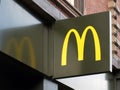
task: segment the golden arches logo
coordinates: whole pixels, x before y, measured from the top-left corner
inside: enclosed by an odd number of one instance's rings
[[[101,59],[101,51],[99,38],[97,33],[94,27],[92,26],[87,26],[84,30],[81,36],[79,34],[76,29],[70,29],[66,35],[64,41],[62,51],[62,53],[61,60],[62,58],[61,63],[62,67],[63,66],[67,65],[67,54],[68,42],[71,34],[74,33],[76,39],[78,51],[78,61],[80,61],[84,60],[84,45],[86,37],[88,31],[89,29],[92,33],[94,39],[95,49],[95,57],[96,61],[100,61]]]
[[[22,56],[23,54],[22,55],[23,47],[25,44],[29,44],[28,45],[30,52],[30,62],[32,67],[35,67],[36,65],[35,59],[36,61],[34,51],[31,40],[27,37],[24,37],[20,42],[20,43],[17,42],[15,38],[13,38],[10,40],[9,40],[7,45],[5,49],[5,52],[9,53],[11,46],[13,45],[14,48],[15,46],[16,58],[20,60],[22,59]]]

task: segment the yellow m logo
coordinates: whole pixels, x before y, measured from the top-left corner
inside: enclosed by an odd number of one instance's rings
[[[23,50],[23,48],[25,44],[27,44],[30,52],[30,63],[32,67],[35,67],[36,65],[35,59],[36,60],[35,58],[34,51],[31,40],[27,37],[24,37],[20,42],[20,43],[17,42],[15,38],[13,38],[10,40],[9,40],[7,45],[5,49],[5,52],[9,54],[10,48],[13,47],[15,48],[15,53],[16,53],[15,57],[20,60],[22,59],[23,52],[22,54]]]
[[[62,58],[61,63],[62,67],[63,66],[67,65],[67,51],[69,38],[72,32],[73,33],[74,33],[76,39],[78,51],[78,61],[80,61],[84,60],[84,45],[86,37],[86,35],[89,29],[90,30],[91,30],[94,40],[95,48],[95,57],[96,61],[100,61],[101,59],[101,51],[99,38],[97,33],[94,27],[92,26],[87,26],[84,30],[82,34],[82,36],[80,36],[76,29],[70,29],[68,33],[67,33],[65,38],[64,41],[62,51],[62,53],[61,60]]]

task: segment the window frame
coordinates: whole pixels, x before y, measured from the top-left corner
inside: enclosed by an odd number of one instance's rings
[[[83,14],[84,12],[84,0],[74,0],[74,6],[72,5],[74,7],[78,10]],[[68,0],[67,2],[69,2]]]
[[[71,17],[76,17],[84,15],[83,14],[83,10],[81,13],[80,9],[77,9],[78,6],[80,8],[78,4],[77,7],[72,6],[68,1],[64,0],[49,0],[47,1],[51,2],[56,5],[56,7],[60,9],[66,16]],[[84,0],[82,0],[83,2],[83,6],[80,7],[83,7],[82,10],[84,9]],[[77,1],[81,1],[79,0],[74,0]]]
[[[75,6],[83,15],[84,13],[84,0],[75,0]]]

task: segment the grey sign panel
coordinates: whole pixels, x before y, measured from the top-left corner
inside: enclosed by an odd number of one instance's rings
[[[49,74],[48,67],[48,57],[47,50],[48,45],[47,41],[48,43],[48,37],[47,39],[48,33],[46,32],[48,32],[45,27],[42,26],[44,25],[37,24],[39,25],[35,25],[26,27],[14,28],[1,31],[0,32],[1,36],[0,41],[0,50],[11,56],[28,65],[48,75]]]
[[[112,62],[111,64],[112,58],[112,42],[111,35],[112,37],[111,26],[111,21],[110,16],[111,18],[110,12],[104,12],[102,13],[101,13],[90,15],[65,20],[57,21],[53,27],[54,41],[54,74],[54,78],[58,78],[74,76],[81,75],[96,73],[112,71]]]
[[[112,43],[111,20],[110,18],[111,16],[109,12],[106,12],[102,13],[85,16],[69,19],[58,21],[56,21],[52,28],[48,28],[52,30],[49,30],[42,25],[37,25],[20,28],[16,28],[0,31],[0,50],[13,57],[30,66],[46,74],[47,75],[55,77],[53,78],[58,78],[74,76],[81,75],[96,73],[112,71],[112,62],[111,64],[112,58]]]

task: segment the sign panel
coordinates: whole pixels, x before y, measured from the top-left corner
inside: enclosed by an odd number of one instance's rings
[[[111,21],[110,16],[111,18],[110,12],[103,12],[105,13],[100,13],[91,15],[74,18],[65,20],[57,21],[53,27],[54,41],[54,78],[68,77],[73,76],[81,75],[90,74],[94,73],[107,72],[112,70],[112,40],[111,35],[112,37],[111,26]]]
[[[49,63],[48,58],[48,53],[47,55],[48,49],[48,37],[47,39],[48,34],[48,30],[45,30],[47,29],[42,26],[44,25],[39,24],[37,25],[29,26],[25,27],[15,28],[4,30],[2,31],[1,29],[0,34],[1,34],[0,37],[1,37],[0,40],[1,44],[0,42],[0,50],[5,53],[9,55],[26,64],[40,71],[41,72],[47,74],[45,75],[49,75],[49,71],[50,72],[48,68],[50,68],[48,64]]]
[[[0,50],[13,57],[30,66],[34,68],[47,75],[52,76],[55,78],[69,77],[74,76],[90,74],[97,73],[112,71],[112,43],[111,20],[110,18],[111,16],[109,12],[103,12],[105,13],[101,13],[85,16],[69,19],[66,20],[56,21],[52,28],[49,28],[52,30],[49,30],[42,25],[37,25],[26,27],[17,28],[6,30],[0,31]]]

